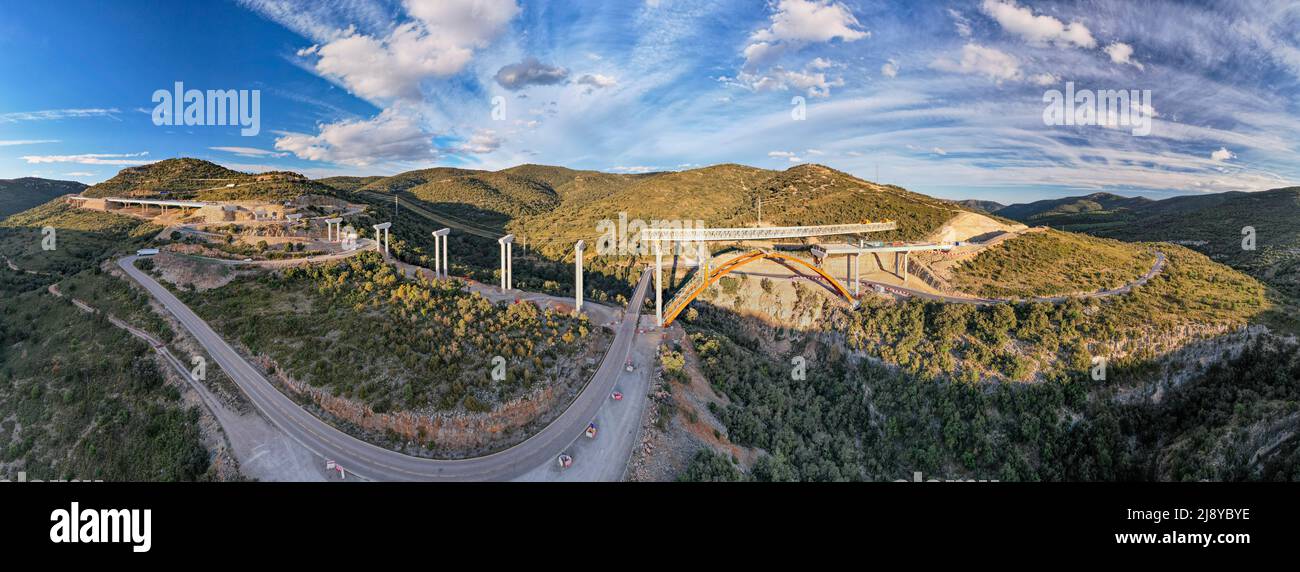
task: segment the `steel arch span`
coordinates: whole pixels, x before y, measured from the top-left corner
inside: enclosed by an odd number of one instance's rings
[[[852,302],[853,297],[845,286],[824,270],[804,260],[780,253],[761,250],[756,250],[736,257],[720,265],[703,279],[693,279],[677,294],[667,308],[663,326],[667,327],[701,293],[724,276],[754,261],[768,259],[799,264],[821,276],[834,288],[837,293],[847,301]]]

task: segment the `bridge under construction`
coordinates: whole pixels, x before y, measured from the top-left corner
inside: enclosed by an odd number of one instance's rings
[[[655,259],[656,321],[661,326],[668,325],[697,297],[724,276],[750,263],[761,260],[773,260],[794,270],[800,266],[812,271],[825,280],[837,294],[850,301],[860,294],[857,285],[857,259],[861,254],[893,252],[903,257],[901,264],[896,260],[896,270],[906,277],[906,256],[908,252],[923,250],[949,250],[952,244],[914,243],[890,243],[828,244],[814,250],[815,264],[786,254],[763,249],[752,250],[711,268],[705,255],[693,277],[678,290],[665,307],[662,297],[662,257],[665,247],[677,243],[699,243],[702,251],[704,242],[737,242],[846,235],[859,235],[897,229],[895,221],[867,222],[863,223],[810,226],[740,228],[673,228],[644,230],[641,235],[642,242],[653,244]],[[845,255],[850,257],[849,274],[843,284],[821,267],[821,262],[829,255]]]

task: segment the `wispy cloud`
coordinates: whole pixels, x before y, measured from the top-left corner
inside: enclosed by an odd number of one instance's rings
[[[0,113],[0,123],[12,123],[28,121],[43,121],[73,118],[98,117],[113,117],[120,112],[115,108],[75,108],[71,109],[59,109],[19,112]]]
[[[227,146],[217,146],[210,149],[234,154],[243,157],[248,157],[252,158],[261,157],[284,157],[290,155],[288,153],[249,147]]]
[[[45,140],[0,140],[0,147],[7,146],[29,145],[36,144],[58,143],[60,140],[43,139]]]
[[[148,155],[148,151],[139,153],[117,154],[92,154],[25,156],[21,157],[29,164],[62,163],[70,163],[92,165],[106,165],[125,166],[146,164],[153,161],[141,158]]]

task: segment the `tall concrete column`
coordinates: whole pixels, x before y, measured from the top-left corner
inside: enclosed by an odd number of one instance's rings
[[[662,253],[659,239],[654,241],[655,259],[655,269],[656,309],[656,322],[659,327],[663,327],[662,304]],[[640,308],[634,308],[633,311],[640,312]]]
[[[434,260],[433,269],[435,278],[441,278],[441,270],[440,266],[441,258],[440,252],[441,248],[441,240],[435,233],[434,238]]]
[[[374,226],[376,233],[377,251],[382,251],[386,257],[389,255],[389,230],[391,226],[392,222],[385,222]],[[381,243],[380,239],[380,235],[382,231],[383,239]]]
[[[575,312],[581,312],[583,301],[583,293],[584,289],[583,278],[583,256],[585,248],[585,241],[579,240],[575,245]]]
[[[860,254],[852,254],[853,277],[851,282],[852,292],[854,296],[858,296],[860,293]]]
[[[444,228],[432,233],[435,242],[433,251],[434,257],[434,270],[436,278],[447,278],[449,270],[447,266],[446,255],[448,236],[450,232],[450,228]]]
[[[902,260],[902,272],[903,284],[907,284],[909,274],[908,273],[908,252],[904,250]]]
[[[853,292],[853,255],[844,256],[844,281],[849,283],[849,292]]]
[[[327,224],[327,242],[336,242],[341,241],[341,222],[344,220],[340,217],[325,219],[325,223]]]
[[[511,234],[503,237],[498,240],[501,251],[501,286],[503,290],[508,290],[512,289],[512,246],[515,236]]]

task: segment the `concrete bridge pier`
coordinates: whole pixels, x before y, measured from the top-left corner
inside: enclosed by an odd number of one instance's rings
[[[341,222],[344,220],[340,217],[325,219],[324,221],[327,226],[327,242],[337,242],[341,241]]]
[[[445,279],[449,277],[449,264],[447,258],[447,238],[450,232],[450,228],[444,228],[432,233],[434,240],[434,269],[435,277]]]
[[[663,327],[662,304],[662,253],[659,239],[654,241],[655,263],[655,271],[656,309],[656,323],[658,327]],[[639,308],[633,310],[639,312]]]
[[[584,286],[583,275],[583,257],[585,249],[585,241],[579,240],[575,245],[575,312],[581,312],[583,301]]]
[[[501,286],[502,290],[508,291],[512,289],[512,247],[515,236],[511,234],[503,237],[498,240],[501,254]]]
[[[385,222],[374,226],[376,233],[376,247],[377,251],[382,251],[386,258],[390,254],[389,245],[389,241],[391,222]],[[383,238],[382,243],[380,240],[381,230]]]

